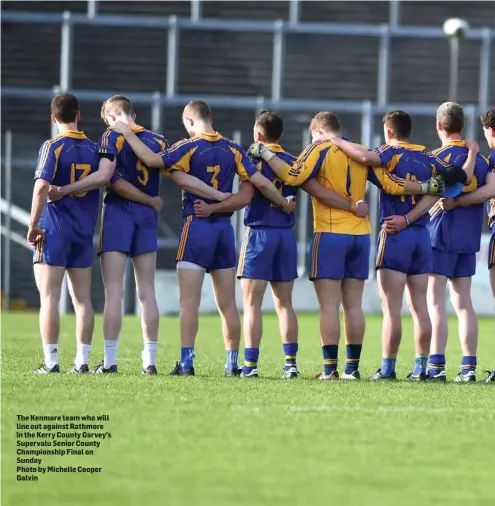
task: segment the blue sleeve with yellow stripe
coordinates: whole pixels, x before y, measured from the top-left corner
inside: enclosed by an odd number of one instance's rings
[[[388,165],[392,160],[395,154],[395,150],[394,150],[393,146],[385,144],[374,150],[375,153],[379,155],[380,159],[381,166],[388,168]]]
[[[306,148],[292,165],[284,164],[284,170],[280,171],[279,177],[286,185],[293,186],[300,186],[307,180],[311,178],[316,177],[321,167],[331,145],[330,143],[323,144],[322,142],[316,142]]]
[[[236,163],[236,167],[237,173],[242,180],[246,180],[253,176],[258,170],[247,154],[242,147],[234,143],[230,143],[229,148],[234,154]]]
[[[163,174],[168,175],[175,171],[182,171],[188,173],[190,170],[190,166],[191,158],[197,147],[194,141],[190,139],[186,139],[176,143],[168,149],[165,150],[160,153],[164,167]]]
[[[100,155],[104,155],[117,156],[120,152],[124,144],[124,137],[116,132],[112,130],[108,129],[103,135],[100,140],[98,144],[98,150]]]
[[[43,179],[52,182],[55,175],[57,164],[58,158],[53,147],[53,142],[47,139],[42,145],[39,152],[38,156],[37,167],[35,172],[34,179]]]

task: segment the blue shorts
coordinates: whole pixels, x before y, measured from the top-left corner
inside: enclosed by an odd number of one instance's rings
[[[297,269],[297,243],[292,228],[257,228],[247,227],[238,263],[237,277],[263,280],[277,282],[293,281],[298,278]]]
[[[179,245],[176,257],[176,262],[182,261],[193,263],[202,267],[208,272],[215,270],[235,268],[236,262],[235,237],[234,231],[229,218],[224,217],[215,219],[207,218],[196,218],[191,215],[184,221],[180,236]]]
[[[495,228],[492,233],[488,249],[488,267],[489,269],[495,266]]]
[[[101,219],[98,255],[107,252],[120,252],[132,257],[152,252],[158,251],[158,239],[156,218],[151,213],[144,217],[150,219],[138,219],[131,209],[132,206],[108,205],[103,208]]]
[[[431,273],[445,276],[451,278],[471,277],[475,275],[476,269],[476,253],[450,253],[441,251],[437,249],[433,248],[433,261]]]
[[[87,268],[93,265],[94,256],[93,237],[84,239],[72,237],[74,232],[65,234],[61,231],[53,232],[49,230],[45,230],[44,238],[35,249],[33,256],[33,263],[41,263],[53,266],[59,266],[67,268]]]
[[[379,235],[377,246],[376,268],[388,269],[405,273],[409,276],[430,273],[432,269],[432,248],[429,233],[426,227],[422,226],[412,226],[395,235],[388,235],[383,228]]]
[[[310,246],[310,280],[321,279],[332,279],[339,280],[348,278],[364,280],[368,278],[369,272],[370,235],[357,235],[317,232],[313,236]]]

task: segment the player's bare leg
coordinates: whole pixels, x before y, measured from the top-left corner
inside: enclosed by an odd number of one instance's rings
[[[243,307],[244,311],[243,320],[245,351],[244,349],[244,364],[242,368],[242,377],[254,377],[258,375],[257,365],[259,356],[259,351],[262,334],[262,315],[261,308],[268,281],[262,280],[244,278],[240,280],[243,293]]]
[[[475,374],[477,362],[478,330],[478,325],[477,316],[472,303],[471,294],[471,277],[463,277],[451,279],[450,289],[451,301],[458,318],[459,336],[463,355],[460,374],[455,381],[475,381]]]
[[[68,269],[69,289],[76,317],[76,332],[77,350],[72,373],[86,373],[89,371],[88,366],[90,352],[94,328],[94,313],[91,298],[91,285],[92,267],[86,268],[76,268]]]
[[[448,336],[448,324],[446,310],[446,295],[447,277],[437,274],[430,274],[428,282],[427,297],[428,310],[432,326],[432,334],[428,367],[428,372],[429,378],[435,381],[446,381],[445,368],[446,362],[445,355]]]
[[[280,333],[284,351],[285,359],[284,372],[282,377],[285,379],[292,379],[297,377],[298,373],[296,360],[298,349],[298,323],[297,316],[294,310],[292,300],[294,281],[286,282],[271,282],[271,286],[275,308],[278,317]]]
[[[370,379],[376,380],[385,379],[395,379],[396,376],[395,371],[396,359],[401,341],[402,333],[401,311],[403,298],[407,277],[405,273],[388,269],[378,269],[378,280],[379,294],[381,299],[383,316],[382,331],[382,367]]]
[[[338,366],[338,346],[340,338],[340,326],[339,311],[341,300],[341,280],[323,279],[315,279],[314,284],[319,304],[320,318],[320,336],[322,348],[324,365],[324,371],[316,376],[320,379],[338,379],[337,364]]]
[[[495,303],[495,266],[493,266],[489,269],[489,273],[491,288],[494,300],[494,305]]]
[[[238,375],[239,371],[237,363],[240,341],[240,318],[236,303],[235,291],[236,271],[233,267],[232,269],[219,269],[211,272],[215,298],[216,303],[221,317],[223,334],[227,357],[225,367],[225,371],[227,375]]]
[[[415,357],[415,363],[413,371],[408,377],[411,380],[421,381],[427,379],[427,366],[432,332],[432,328],[428,310],[427,298],[428,274],[412,275],[407,278],[407,289],[408,303],[412,316],[414,328]]]
[[[40,305],[39,324],[44,356],[44,364],[33,373],[59,372],[58,357],[58,344],[60,328],[59,303],[60,299],[62,282],[65,272],[65,267],[51,266],[45,264],[37,263],[33,265],[36,284],[40,295]]]
[[[123,312],[122,307],[124,292],[124,276],[127,257],[125,254],[118,252],[104,252],[101,256],[101,267],[105,293],[105,303],[103,315],[104,353],[104,360],[102,364],[96,368],[94,372],[117,372],[117,353],[118,341],[122,326]]]
[[[143,374],[151,375],[157,374],[156,365],[156,356],[159,326],[159,311],[156,299],[155,288],[156,260],[157,255],[155,251],[132,257],[138,298],[141,305],[141,322],[144,346],[142,354],[142,360]]]
[[[180,267],[183,262],[179,262],[177,268],[180,298],[180,328],[181,350],[181,358],[176,367],[171,373],[171,375],[194,375],[194,347],[199,325],[199,308],[201,299],[201,295],[205,272],[204,268],[189,263],[185,268]]]
[[[344,312],[344,321],[346,344],[346,369],[340,378],[352,380],[360,379],[359,369],[359,365],[365,330],[365,319],[362,307],[362,302],[364,286],[364,280],[348,278],[342,281],[342,304]]]

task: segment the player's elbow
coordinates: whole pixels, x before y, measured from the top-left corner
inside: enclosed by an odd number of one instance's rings
[[[143,160],[142,160],[147,167],[150,168],[158,169],[163,167],[163,165],[161,157],[153,153],[154,154],[150,154],[143,158]]]

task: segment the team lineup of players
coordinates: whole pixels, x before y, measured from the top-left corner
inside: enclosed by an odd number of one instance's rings
[[[170,147],[165,138],[136,124],[133,105],[126,96],[113,96],[102,104],[101,116],[108,128],[96,145],[79,130],[80,110],[76,96],[61,93],[52,100],[51,113],[60,133],[41,146],[35,178],[28,242],[34,247],[34,275],[40,295],[40,329],[45,361],[34,373],[58,373],[59,303],[63,278],[67,272],[76,318],[77,351],[71,373],[117,373],[117,348],[121,327],[126,257],[132,260],[141,312],[143,339],[142,374],[155,375],[159,316],[155,293],[158,215],[163,204],[159,196],[160,172],[183,189],[183,222],[176,259],[180,298],[180,358],[170,375],[194,376],[195,345],[204,272],[211,273],[226,349],[225,376],[257,377],[262,328],[262,300],[269,282],[272,289],[285,358],[282,378],[297,378],[298,322],[292,303],[292,292],[297,273],[297,246],[293,231],[298,187],[312,195],[314,222],[309,271],[319,302],[323,369],[316,377],[322,380],[360,380],[359,366],[365,330],[362,302],[364,283],[368,277],[371,229],[365,195],[367,180],[380,187],[380,231],[376,255],[379,292],[383,309],[382,366],[370,379],[378,381],[396,379],[395,366],[401,338],[401,308],[405,287],[413,320],[416,357],[410,381],[445,381],[445,353],[448,331],[445,303],[446,285],[450,282],[451,300],[459,320],[459,333],[463,357],[457,382],[476,381],[477,319],[471,300],[471,282],[480,245],[486,201],[492,234],[489,250],[490,281],[495,294],[495,108],[480,118],[491,153],[489,161],[480,154],[477,142],[461,140],[465,124],[463,109],[454,102],[443,103],[437,111],[437,130],[443,146],[433,152],[409,142],[413,122],[405,111],[392,111],[383,117],[385,145],[373,151],[343,138],[337,115],[320,111],[309,124],[312,142],[297,159],[279,145],[283,134],[283,120],[272,111],[264,111],[255,118],[254,141],[248,151],[214,131],[211,110],[205,102],[196,99],[185,106],[181,120],[190,137]],[[99,188],[105,186],[98,251],[105,291],[103,361],[90,371],[88,364],[94,326],[91,298],[91,269],[94,259],[93,238],[99,207]],[[230,215],[244,207],[246,231],[238,263]],[[238,367],[241,324],[235,298],[236,265],[243,292],[244,364]],[[337,372],[340,333],[339,306],[343,306],[347,360],[344,372]],[[235,173],[242,179],[238,193],[232,194]],[[495,382],[495,371],[490,371],[484,381]]]

